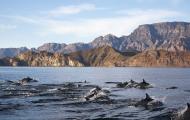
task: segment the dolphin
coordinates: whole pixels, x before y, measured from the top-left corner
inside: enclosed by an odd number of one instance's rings
[[[38,82],[38,81],[33,79],[29,77],[25,77],[27,78],[24,78],[18,81],[18,83],[24,84],[34,82]]]
[[[154,100],[146,93],[146,97],[138,102],[137,102],[135,106],[140,106],[138,105],[142,106],[145,106],[150,102]]]
[[[16,81],[7,80],[2,84],[13,85],[18,85],[18,86],[22,84]]]
[[[144,107],[148,109],[153,107],[162,106],[163,104],[163,103],[159,101],[152,98],[146,93],[146,97],[135,104],[136,107],[140,106]]]
[[[126,84],[126,88],[131,88],[136,86],[140,83],[134,81],[134,80],[131,79],[128,84],[127,86]]]
[[[153,87],[149,84],[151,83],[146,82],[143,78],[143,81],[136,85],[135,88],[145,89]]]
[[[117,84],[117,87],[122,88],[126,87],[128,84],[127,80],[126,82],[122,82]]]
[[[86,101],[90,101],[95,100],[104,99],[108,100],[109,98],[105,92],[98,86],[96,86],[96,87],[90,90],[87,94],[87,95],[84,96],[84,98]]]
[[[179,114],[175,120],[190,120],[190,103],[187,103],[187,107],[179,113]]]

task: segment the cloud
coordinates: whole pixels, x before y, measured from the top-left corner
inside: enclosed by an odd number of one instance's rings
[[[170,10],[158,9],[146,9],[148,10],[140,9],[133,9],[129,10],[121,10],[114,12],[112,17],[89,18],[87,19],[74,19],[69,21],[67,20],[62,20],[56,19],[49,17],[35,17],[15,16],[9,16],[9,18],[14,19],[20,21],[20,23],[24,22],[28,24],[36,27],[36,31],[39,35],[45,37],[43,38],[50,36],[71,36],[74,38],[92,38],[96,37],[100,35],[104,35],[110,33],[118,36],[127,35],[129,34],[136,28],[140,25],[143,24],[155,23],[155,22],[176,21],[178,17],[179,18],[183,17],[184,15],[179,12]]]
[[[52,33],[60,35],[73,35],[81,37],[82,36],[94,36],[106,34],[111,33],[119,36],[124,35],[126,35],[132,32],[138,25],[143,24],[158,22],[168,21],[175,18],[180,17],[181,13],[175,11],[165,10],[156,10],[150,9],[148,10],[130,10],[126,11],[126,10],[119,11],[116,13],[121,15],[120,16],[114,17],[105,18],[89,19],[83,19],[75,21],[67,21],[51,20],[45,21],[49,23],[47,23],[46,29],[48,33]]]
[[[116,11],[116,14],[125,15],[129,16],[127,17],[142,16],[153,17],[153,16],[161,18],[166,17],[170,17],[179,16],[182,14],[176,11],[167,10],[165,9],[166,10],[158,9],[149,9],[145,10],[137,9],[131,9],[129,10],[122,10]]]
[[[16,29],[18,27],[16,25],[4,24],[0,24],[0,31],[4,31]]]
[[[49,11],[49,15],[52,16],[58,16],[62,15],[75,14],[85,11],[89,11],[97,9],[96,8],[94,4],[79,4],[81,5],[76,5],[62,6],[59,7],[54,9],[54,10]]]
[[[0,15],[0,18],[7,18],[11,20],[16,21],[28,23],[38,23],[38,20],[33,18],[23,16],[15,15],[11,16],[13,15]]]

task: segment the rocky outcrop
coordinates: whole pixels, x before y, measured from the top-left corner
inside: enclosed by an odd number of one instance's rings
[[[68,54],[55,53],[45,52],[47,51],[35,52],[31,51],[24,53],[20,54],[17,56],[13,58],[8,58],[7,57],[6,62],[1,62],[1,61],[5,61],[2,59],[0,61],[0,63],[2,63],[2,65],[9,66],[33,66],[44,67],[51,66],[55,67],[68,66],[76,67],[87,66],[104,66],[108,67],[119,66],[125,66],[125,61],[130,57],[135,55],[137,53],[130,52],[126,53],[122,53],[108,46],[101,46],[103,47],[96,48],[89,50],[85,51],[81,51]]]
[[[131,66],[148,67],[190,67],[190,52],[179,51],[175,52],[170,51],[158,50],[151,50],[149,51],[145,51],[136,55],[132,57],[127,60],[125,65],[127,66]]]
[[[64,44],[54,43],[46,43],[36,49],[39,51],[45,51],[53,53],[58,52],[62,52],[65,46],[66,48],[67,45],[63,43]]]
[[[132,50],[142,51],[147,50],[161,50],[159,49],[170,51],[189,51],[190,49],[190,23],[180,22],[166,22],[162,23],[150,24],[144,25],[140,25],[131,35],[124,37],[123,36],[123,41],[120,47],[120,50],[123,51],[131,49]]]
[[[132,56],[131,52],[130,54],[125,53],[125,54],[118,51],[108,46],[101,46],[103,47],[96,48],[89,50],[85,51],[81,51],[69,54],[71,56],[75,59],[81,62],[86,66],[105,66],[109,67],[116,66],[122,66],[124,65],[124,61],[126,61],[126,59],[130,56]]]
[[[71,44],[67,45],[61,53],[70,53],[78,51],[83,51],[88,50],[93,48],[88,44],[82,43],[73,43],[75,44]]]
[[[32,52],[32,51],[20,54],[16,57],[12,58],[8,58],[0,59],[0,65],[3,66],[34,66],[45,67],[50,66],[55,67],[70,66],[75,67],[88,66],[92,66],[119,67],[124,67],[128,66],[139,67],[190,67],[190,52],[188,51],[177,51],[153,50],[149,50],[141,52],[126,52],[124,53],[117,50],[108,46],[102,46],[102,47],[89,50],[85,51],[81,51],[67,54],[53,53],[49,53],[44,51],[38,52]]]
[[[17,61],[15,62],[19,63],[17,65],[21,64],[21,60],[23,64],[21,65],[32,66],[38,66],[49,67],[47,66],[58,67],[63,66],[80,67],[84,65],[78,61],[74,59],[69,56],[60,54],[61,53],[49,53],[44,51],[40,52],[33,52],[29,51],[31,52],[25,52],[27,53],[20,54],[16,57]],[[14,63],[13,61],[12,63]]]
[[[89,43],[92,48],[98,48],[104,46],[109,46],[117,50],[121,49],[120,48],[120,46],[123,41],[124,40],[111,34],[107,34],[109,35],[101,36],[99,37],[94,40],[90,43]]]

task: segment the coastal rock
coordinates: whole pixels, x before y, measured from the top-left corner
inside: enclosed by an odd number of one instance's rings
[[[50,66],[57,67],[64,66],[79,67],[83,66],[83,64],[76,60],[66,55],[63,55],[59,53],[50,53],[43,51],[41,52],[28,52],[18,55],[19,56],[15,57],[21,61],[26,62],[24,63],[28,65],[29,66],[41,66],[46,67]]]
[[[49,53],[45,51],[37,52],[30,51],[25,53],[20,54],[17,56],[13,58],[8,58],[0,59],[0,65],[3,66],[38,66],[45,67],[50,66],[54,67],[69,66],[74,67],[91,66],[98,67],[96,66],[117,67],[124,67],[128,66],[135,67],[190,67],[190,52],[188,51],[176,51],[154,50],[150,50],[142,52],[121,52],[109,46],[102,46],[102,47],[89,50],[85,51],[81,51],[68,54],[54,53]]]
[[[130,58],[126,61],[126,65],[129,66],[153,67],[189,67],[190,65],[190,52],[179,51],[175,52],[160,50],[152,50],[148,51],[145,51],[134,56]]]

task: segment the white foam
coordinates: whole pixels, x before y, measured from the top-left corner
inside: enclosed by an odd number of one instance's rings
[[[188,109],[186,105],[186,107],[180,111],[179,110],[177,114],[179,115],[177,116],[182,116],[186,111]]]
[[[59,88],[54,88],[52,89],[48,89],[48,93],[49,92],[57,91],[58,89]]]

